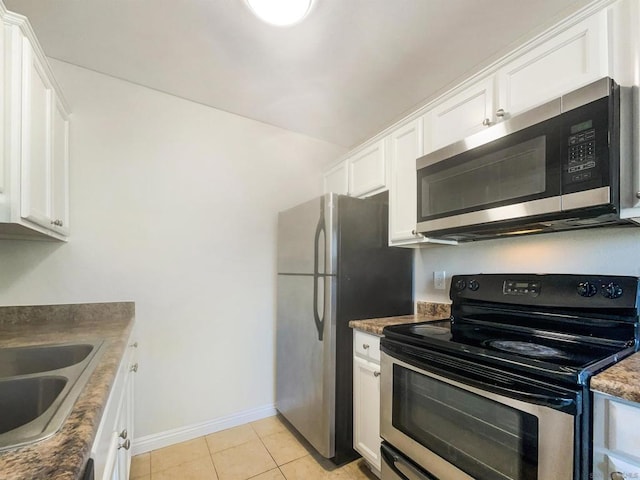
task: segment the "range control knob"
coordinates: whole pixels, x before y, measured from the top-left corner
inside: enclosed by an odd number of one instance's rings
[[[597,292],[597,288],[595,284],[590,282],[587,281],[578,283],[577,292],[580,296],[586,297],[590,297],[594,296]]]
[[[618,298],[622,296],[623,292],[622,288],[616,283],[610,282],[610,283],[602,285],[602,294],[605,298],[614,299]]]
[[[455,283],[455,287],[457,291],[461,292],[462,291],[466,288],[466,281],[463,279],[458,279]]]
[[[471,279],[468,284],[468,288],[473,291],[477,291],[479,288],[479,284],[477,280],[473,279]]]

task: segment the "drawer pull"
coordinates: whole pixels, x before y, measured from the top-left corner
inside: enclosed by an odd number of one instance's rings
[[[379,377],[381,373],[380,371],[374,371],[374,377]]]
[[[623,473],[615,471],[617,472],[612,472],[610,475],[611,480],[625,480],[625,477]]]
[[[125,450],[129,450],[131,446],[131,442],[130,439],[126,439],[123,443],[118,446],[118,449],[124,448]]]
[[[130,368],[130,372],[134,372],[134,373],[138,371],[138,363],[133,364]]]
[[[127,439],[128,433],[128,432],[125,428],[119,435],[119,437],[123,439]]]
[[[368,349],[371,347],[367,344],[363,344],[363,349],[367,350]]]

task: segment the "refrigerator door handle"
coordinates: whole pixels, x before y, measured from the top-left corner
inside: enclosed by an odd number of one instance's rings
[[[320,217],[316,228],[314,240],[314,261],[313,284],[313,306],[314,320],[318,333],[318,340],[323,342],[324,318],[324,309],[323,307],[322,318],[318,311],[319,278],[325,276],[319,272],[320,238],[322,234],[324,240],[323,245],[324,249],[326,246],[325,213],[324,196],[321,199],[320,213]],[[324,297],[321,303],[324,307]],[[323,298],[325,294],[323,287]]]

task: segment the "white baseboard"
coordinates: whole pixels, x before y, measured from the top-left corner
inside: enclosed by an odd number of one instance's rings
[[[149,435],[134,439],[132,449],[132,454],[137,455],[178,443],[190,440],[219,431],[268,417],[273,416],[277,413],[275,405],[272,404],[247,410],[223,417],[204,422]]]

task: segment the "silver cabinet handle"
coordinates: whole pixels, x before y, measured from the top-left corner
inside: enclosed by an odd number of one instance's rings
[[[625,480],[625,476],[620,472],[612,472],[610,475],[610,479],[613,480]]]
[[[501,117],[505,117],[506,113],[504,109],[501,108],[496,111],[496,117],[503,118]]]
[[[118,446],[118,449],[124,448],[125,450],[129,450],[131,446],[131,441],[128,439],[126,439],[123,443]]]
[[[423,237],[424,235],[418,232],[415,229],[411,231],[412,235],[417,236]]]
[[[123,429],[121,433],[120,432],[119,437],[123,439],[127,439],[128,433],[129,432],[125,429]]]
[[[134,372],[134,373],[138,371],[138,363],[133,364],[130,368],[130,372]]]
[[[639,200],[640,198],[640,191],[638,192],[636,192],[636,196]]]
[[[133,348],[137,348],[138,347],[138,343],[137,341],[133,343],[134,344],[128,345]]]
[[[381,373],[380,371],[374,371],[374,377],[378,377],[382,374]]]
[[[363,349],[367,350],[368,349],[371,347],[367,344],[363,344]]]
[[[491,124],[491,120],[489,118],[485,118],[482,123],[482,125],[486,126],[490,126]]]
[[[61,220],[57,219],[50,222],[52,225],[59,226],[63,226],[63,222]]]

